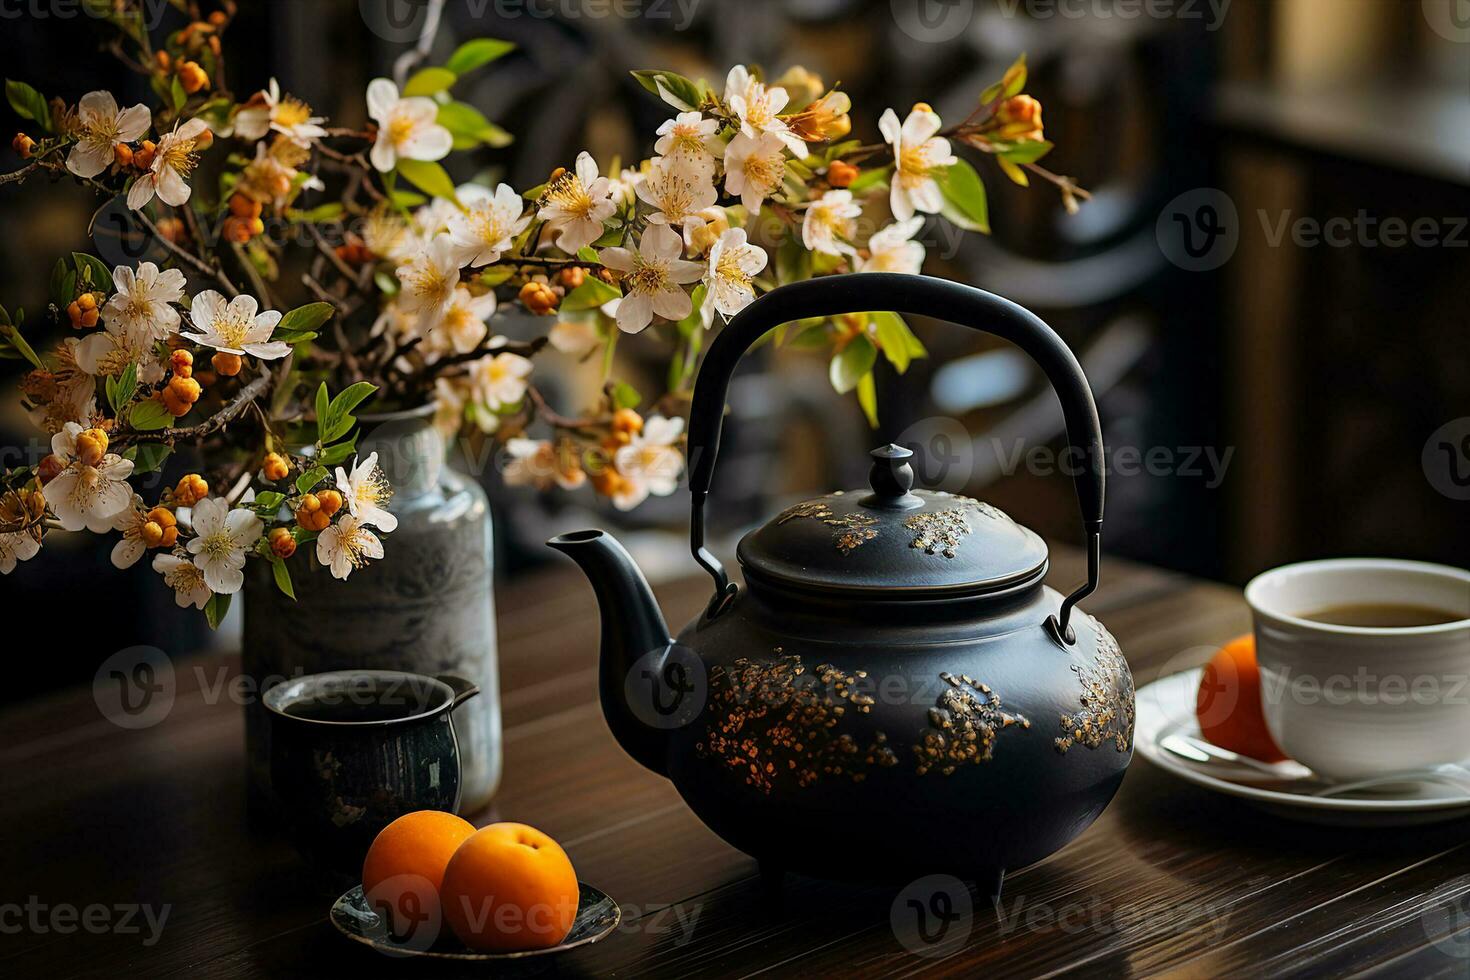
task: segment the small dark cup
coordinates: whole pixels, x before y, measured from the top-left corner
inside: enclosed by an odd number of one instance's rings
[[[299,849],[315,864],[356,879],[367,850],[380,830],[402,814],[425,809],[457,812],[461,788],[459,751],[451,716],[452,709],[479,692],[470,682],[447,676],[435,677],[390,670],[346,670],[304,676],[277,684],[262,697],[270,730],[272,788]]]

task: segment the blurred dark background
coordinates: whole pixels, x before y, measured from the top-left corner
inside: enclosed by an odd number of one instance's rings
[[[1470,452],[1438,451],[1438,441],[1470,437],[1470,336],[1465,295],[1470,259],[1470,13],[1464,0],[1182,0],[1147,4],[1125,0],[626,0],[450,0],[434,53],[441,58],[471,36],[505,37],[519,49],[455,90],[516,136],[515,144],[455,167],[457,180],[482,174],[529,188],[585,146],[602,162],[643,158],[668,111],[628,77],[628,69],[662,67],[720,83],[729,64],[758,61],[771,76],[800,63],[851,93],[855,136],[876,140],[878,114],[925,100],[951,122],[1024,50],[1054,150],[1043,165],[1078,179],[1094,199],[1069,217],[1050,186],[1015,187],[988,161],[971,156],[988,186],[993,236],[960,235],[948,223],[930,222],[927,273],[971,282],[1029,306],[1055,326],[1080,355],[1096,390],[1112,458],[1107,552],[1237,584],[1272,564],[1359,553],[1467,564],[1470,547]],[[825,360],[797,351],[760,351],[732,389],[732,430],[717,482],[718,527],[726,541],[792,497],[862,483],[870,446],[900,440],[921,450],[923,482],[985,498],[1057,542],[1078,540],[1071,483],[1049,462],[1062,447],[1060,412],[1044,381],[1013,348],[956,327],[916,323],[931,355],[901,376],[879,367],[880,429],[871,433],[854,400],[829,390]],[[41,556],[0,580],[0,603],[20,621],[67,625],[82,611],[97,631],[62,627],[61,650],[31,661],[13,695],[90,678],[98,662],[119,647],[148,641],[175,650],[233,641],[178,610],[145,563],[117,574],[96,536],[52,534]],[[413,31],[363,13],[380,0],[246,1],[228,39],[230,85],[240,99],[274,77],[337,124],[362,123],[364,88],[412,44]],[[103,32],[72,3],[0,3],[0,51],[5,73],[73,102],[89,89],[110,88],[124,105],[152,98],[145,85],[97,47]],[[683,547],[687,497],[657,498],[631,516],[617,515],[586,496],[501,489],[493,472],[484,476],[497,504],[500,575],[517,575],[545,558],[542,539],[574,524],[623,522],[656,576],[692,570]],[[91,247],[84,229],[100,201],[71,183],[0,188],[0,303],[27,309],[32,342],[56,339],[38,334],[50,265],[64,251]],[[651,336],[619,346],[622,373],[655,389],[667,351]],[[7,465],[46,452],[11,398],[0,412]],[[546,383],[570,411],[595,392],[597,379],[562,365]],[[8,134],[22,122],[3,108]]]

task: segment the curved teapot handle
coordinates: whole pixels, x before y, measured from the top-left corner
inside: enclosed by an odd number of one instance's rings
[[[705,548],[704,506],[711,484],[719,446],[728,387],[737,363],[755,341],[779,324],[813,317],[886,310],[947,320],[1010,340],[1031,356],[1050,380],[1062,405],[1070,448],[1084,463],[1074,477],[1088,543],[1088,582],[1066,598],[1058,617],[1049,618],[1047,626],[1055,638],[1068,645],[1076,639],[1068,624],[1073,606],[1097,587],[1105,490],[1103,437],[1091,389],[1075,356],[1053,329],[1028,310],[1001,297],[961,283],[926,276],[892,273],[863,273],[825,277],[784,285],[761,296],[734,317],[709,346],[694,387],[688,434],[688,454],[692,499],[691,550],[698,563],[713,576],[717,589],[708,611],[713,616],[725,609],[738,591],[719,561]]]

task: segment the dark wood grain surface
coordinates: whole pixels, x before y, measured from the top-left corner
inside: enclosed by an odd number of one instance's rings
[[[1410,830],[1337,830],[1287,823],[1173,779],[1137,760],[1117,800],[1090,830],[1052,859],[1012,874],[999,908],[975,898],[964,945],[943,959],[901,942],[889,916],[899,890],[789,878],[779,900],[763,889],[754,863],[701,826],[670,785],[624,757],[602,723],[595,690],[596,622],[590,591],[577,573],[560,568],[508,584],[499,594],[506,769],[502,790],[477,824],[507,818],[532,823],[561,840],[582,876],[622,902],[625,923],[605,942],[519,972],[595,976],[1128,976],[1247,977],[1299,975],[1470,978],[1470,827],[1464,822]],[[341,939],[325,919],[336,890],[313,874],[284,841],[245,823],[241,710],[218,685],[235,671],[234,657],[178,662],[176,699],[166,719],[152,727],[124,731],[102,716],[89,689],[70,692],[0,713],[0,975],[13,977],[424,975],[424,964],[385,958]],[[1115,632],[1141,684],[1206,659],[1212,646],[1249,629],[1249,616],[1238,591],[1109,560],[1101,590],[1085,605]],[[690,578],[658,590],[671,623],[692,617],[705,599],[706,581]],[[1063,551],[1054,561],[1053,584],[1068,587],[1083,576],[1077,554]],[[124,917],[139,904],[166,918],[156,932],[141,914]],[[433,975],[495,975],[482,967]]]

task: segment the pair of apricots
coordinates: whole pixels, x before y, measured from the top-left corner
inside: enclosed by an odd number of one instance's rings
[[[398,942],[432,944],[445,924],[464,945],[482,952],[502,953],[547,948],[558,945],[570,931],[578,909],[579,886],[571,861],[554,839],[534,828],[521,823],[496,823],[477,830],[471,823],[452,813],[426,810],[400,816],[377,835],[363,863],[363,887],[368,906],[388,917],[391,936]]]

